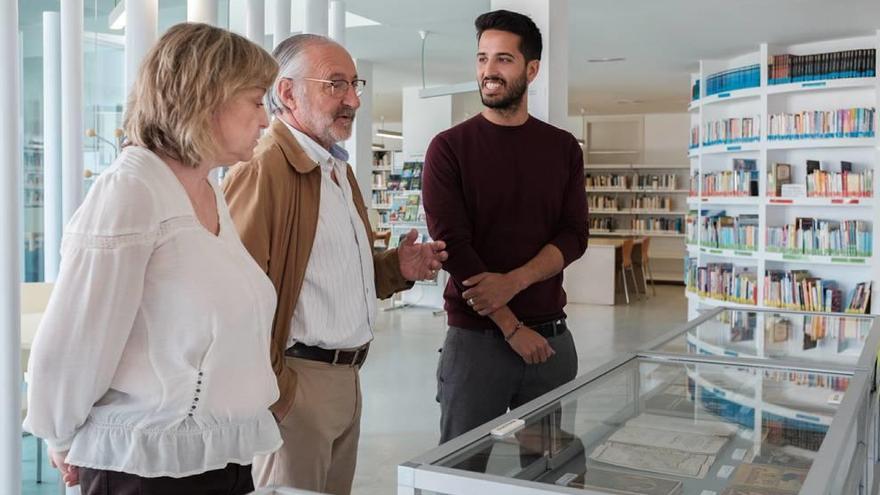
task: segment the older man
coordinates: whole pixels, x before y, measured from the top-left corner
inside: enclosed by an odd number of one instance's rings
[[[414,244],[418,232],[411,231],[398,248],[374,256],[372,234],[362,197],[345,153],[336,143],[349,138],[362,89],[366,82],[358,78],[353,60],[344,48],[323,36],[297,34],[281,43],[273,52],[280,66],[279,76],[267,97],[269,108],[276,118],[258,145],[252,160],[235,166],[223,184],[231,215],[249,252],[272,280],[279,296],[269,351],[281,394],[273,409],[285,444],[276,453],[253,460],[256,486],[281,485],[337,494],[350,493],[356,463],[361,407],[359,373],[372,339],[378,299],[410,287],[414,280],[432,278],[446,258],[444,242]]]

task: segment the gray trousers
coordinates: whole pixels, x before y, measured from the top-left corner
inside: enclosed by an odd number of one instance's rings
[[[498,331],[478,331],[449,327],[439,360],[437,374],[437,399],[441,407],[441,443],[448,441],[552,390],[575,378],[578,364],[577,354],[570,330],[548,340],[556,354],[543,364],[528,365],[523,360],[500,335]]]

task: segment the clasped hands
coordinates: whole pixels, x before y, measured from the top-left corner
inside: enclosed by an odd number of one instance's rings
[[[492,317],[497,312],[506,307],[510,300],[529,285],[526,280],[521,279],[515,271],[504,274],[485,272],[474,276],[464,281],[463,285],[468,288],[461,294],[465,300],[479,315]],[[520,355],[527,364],[538,364],[546,361],[556,353],[543,336],[527,326],[522,326],[518,329],[505,327],[498,318],[493,318],[507,338],[506,339],[515,352]]]

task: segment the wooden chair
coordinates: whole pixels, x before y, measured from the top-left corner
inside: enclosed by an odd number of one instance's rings
[[[649,255],[650,237],[645,236],[641,240],[641,249],[636,264],[639,265],[645,295],[648,296],[648,280],[650,280],[652,295],[656,296],[656,290],[653,273],[651,268]]]
[[[621,251],[622,257],[621,255],[620,273],[622,278],[624,291],[627,305],[630,301],[626,275],[627,270],[628,270],[632,279],[634,288],[638,295],[638,288],[637,281],[634,270],[633,257],[634,240],[630,239],[624,239]]]

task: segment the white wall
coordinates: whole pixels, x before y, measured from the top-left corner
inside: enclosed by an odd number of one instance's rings
[[[403,149],[405,160],[423,160],[428,146],[435,135],[452,126],[452,118],[453,104],[451,95],[441,96],[430,98],[420,98],[418,94],[420,88],[416,87],[403,88],[402,125],[402,131],[404,136]]]
[[[668,114],[645,114],[644,119],[645,124],[644,139],[645,148],[644,159],[646,163],[668,165],[689,163],[687,156],[687,141],[690,130],[690,117],[688,113],[672,113]]]

